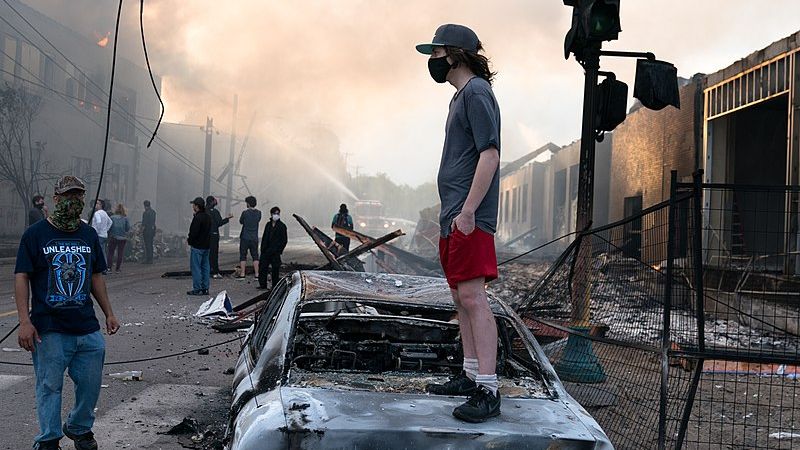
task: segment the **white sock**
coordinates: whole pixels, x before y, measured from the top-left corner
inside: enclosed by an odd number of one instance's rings
[[[474,382],[478,374],[478,359],[474,358],[464,358],[463,363],[463,369],[467,375],[467,377]]]
[[[488,375],[478,374],[475,379],[476,384],[480,386],[484,386],[489,389],[490,389],[493,395],[497,395],[499,385],[497,375],[495,374]]]

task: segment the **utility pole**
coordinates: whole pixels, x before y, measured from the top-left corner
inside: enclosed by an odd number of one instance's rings
[[[584,57],[583,66],[585,74],[582,126],[579,167],[579,178],[577,200],[577,210],[576,231],[582,231],[591,225],[593,217],[593,193],[596,138],[596,95],[600,57],[600,42],[590,44],[584,51]],[[589,262],[591,258],[591,236],[587,234],[578,250],[575,273],[579,275],[575,278],[575,288],[573,292],[573,309],[572,326],[579,327],[590,327],[590,313],[588,300],[589,290],[589,280],[582,274],[589,274],[588,267],[579,267]]]
[[[231,214],[231,207],[233,200],[232,195],[234,171],[234,158],[236,138],[236,124],[238,105],[238,95],[234,93],[233,102],[233,115],[231,129],[231,137],[229,154],[227,180],[226,193],[226,207],[225,211],[226,217]],[[229,224],[225,224],[224,235],[228,239],[230,236],[230,228]]]
[[[211,172],[212,139],[213,135],[213,118],[207,117],[206,125],[204,129],[205,133],[205,150],[204,173],[203,196],[206,197],[210,194]]]

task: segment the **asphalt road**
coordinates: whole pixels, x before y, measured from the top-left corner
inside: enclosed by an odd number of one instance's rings
[[[229,403],[230,376],[223,372],[235,364],[240,346],[238,341],[210,349],[209,355],[190,354],[147,362],[105,366],[94,432],[102,449],[183,449],[190,436],[159,435],[186,417],[196,418],[202,426],[223,422]],[[116,335],[106,337],[106,363],[171,354],[233,339],[237,334],[220,334],[192,316],[206,297],[192,297],[185,294],[191,287],[191,279],[165,279],[160,277],[165,271],[188,270],[188,259],[166,258],[153,265],[123,264],[122,273],[107,276],[110,296],[115,313],[123,325]],[[34,378],[31,367],[0,364],[0,449],[16,450],[30,448],[39,428],[35,413]],[[0,260],[0,338],[18,323],[13,297],[13,260]],[[211,281],[211,294],[226,289],[233,303],[237,304],[259,293],[252,276],[245,280],[227,278]],[[310,241],[291,242],[284,253],[283,262],[323,263],[322,257]],[[0,361],[30,363],[30,355],[19,350],[15,333],[0,345]],[[224,244],[220,256],[221,268],[232,268],[239,256],[235,244]],[[143,372],[142,381],[120,381],[107,374],[137,369]],[[67,376],[64,386],[63,418],[67,415],[73,403],[72,384]],[[72,442],[65,438],[61,442],[63,449],[73,449]],[[103,313],[96,307],[97,316],[103,324]]]

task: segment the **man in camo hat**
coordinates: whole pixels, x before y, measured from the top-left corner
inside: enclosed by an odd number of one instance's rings
[[[19,346],[31,352],[36,380],[36,408],[41,432],[35,437],[34,449],[59,449],[59,441],[64,435],[73,440],[76,450],[94,450],[98,447],[92,432],[95,417],[94,410],[99,397],[105,352],[105,343],[93,307],[92,296],[105,315],[105,327],[108,334],[115,334],[119,328],[119,323],[112,310],[102,272],[107,268],[96,230],[81,220],[86,190],[85,184],[75,176],[64,176],[56,184],[54,190],[55,210],[49,217],[30,226],[24,233],[19,246],[15,270],[15,297],[19,320]],[[75,404],[63,425],[61,414],[62,390],[65,370],[75,384]]]

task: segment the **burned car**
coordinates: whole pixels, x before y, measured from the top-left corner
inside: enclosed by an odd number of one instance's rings
[[[445,280],[439,278],[348,272],[324,272],[302,271],[285,278],[277,285],[244,342],[234,375],[232,404],[227,436],[229,450],[300,449],[403,449],[452,448],[537,449],[612,449],[610,442],[595,420],[565,391],[535,339],[516,314],[506,305],[490,296],[490,306],[496,318],[499,333],[497,371],[503,403],[500,416],[480,424],[464,423],[450,414],[465,398],[426,394],[427,383],[440,383],[462,370],[462,357],[456,312]]]

